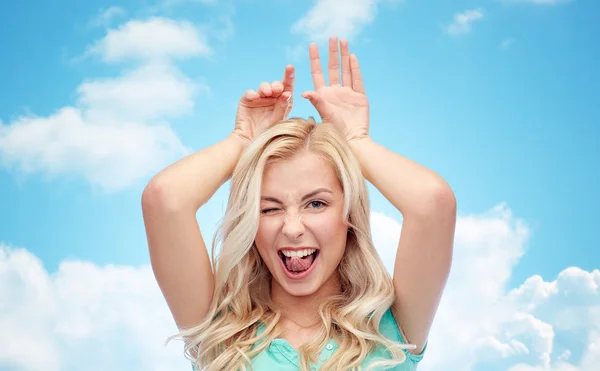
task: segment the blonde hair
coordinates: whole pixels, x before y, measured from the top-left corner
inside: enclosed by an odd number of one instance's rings
[[[380,346],[389,350],[391,358],[369,366],[395,365],[404,362],[406,345],[390,341],[379,332],[379,324],[384,313],[393,305],[395,298],[392,280],[385,268],[373,244],[370,229],[370,212],[367,188],[358,163],[344,139],[330,123],[316,124],[314,120],[290,119],[276,124],[258,136],[248,146],[233,172],[229,200],[225,215],[212,244],[212,259],[215,287],[209,311],[204,320],[195,327],[183,330],[177,335],[185,340],[185,353],[198,370],[214,371],[251,369],[251,359],[266,348],[283,331],[278,324],[282,313],[270,296],[271,274],[253,244],[259,224],[262,175],[266,165],[274,161],[288,159],[302,151],[314,152],[332,166],[342,186],[344,198],[343,217],[350,228],[345,252],[339,267],[341,294],[330,297],[319,306],[319,313],[323,324],[317,336],[299,349],[300,369],[306,371],[316,362],[319,352],[331,338],[338,340],[339,349],[321,366],[321,370],[360,370],[361,363],[369,353]],[[259,324],[266,326],[261,334],[257,335]],[[221,248],[217,256],[219,241]]]

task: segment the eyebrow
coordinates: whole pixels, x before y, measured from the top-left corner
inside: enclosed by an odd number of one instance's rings
[[[319,188],[302,197],[301,202],[303,202],[308,199],[322,192],[326,192],[331,194],[334,193],[330,190],[326,188]],[[281,204],[283,204],[283,202],[278,199],[274,197],[268,196],[263,196],[262,195],[261,200],[265,201],[269,201]]]

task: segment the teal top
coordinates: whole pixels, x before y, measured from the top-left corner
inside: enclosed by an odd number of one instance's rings
[[[267,348],[252,359],[252,366],[254,371],[298,371],[299,354],[285,339],[275,338]],[[383,335],[389,339],[403,344],[405,343],[399,330],[399,328],[389,308],[384,314],[380,323],[380,330]],[[417,355],[405,350],[406,358],[405,362],[392,368],[387,368],[384,370],[393,371],[413,371],[417,369],[418,364],[422,359],[427,346],[427,343],[422,352]],[[338,347],[334,340],[330,340],[326,345],[320,355],[318,363],[310,368],[315,371],[334,354]],[[362,364],[363,371],[370,364],[375,361],[383,359],[390,359],[389,353],[384,349],[378,349],[366,356]],[[264,325],[260,324],[256,334],[260,334],[265,329]]]

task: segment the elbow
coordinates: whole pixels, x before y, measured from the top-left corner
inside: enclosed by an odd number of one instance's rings
[[[433,215],[442,217],[444,218],[451,217],[455,218],[457,211],[457,202],[456,197],[452,189],[448,183],[442,179],[440,179],[433,183],[432,187],[429,187],[426,207],[423,208],[425,212],[425,216],[430,217]]]
[[[452,189],[448,183],[443,181],[434,188],[434,194],[435,204],[437,208],[443,210],[451,212],[456,214],[457,206],[457,202],[456,197]]]
[[[143,190],[141,200],[142,211],[145,213],[159,208],[162,210],[176,210],[178,207],[176,199],[171,195],[168,184],[161,180],[157,179],[152,179]]]

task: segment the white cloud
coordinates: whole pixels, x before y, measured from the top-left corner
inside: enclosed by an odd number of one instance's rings
[[[533,276],[517,289],[509,291],[507,285],[513,268],[526,251],[529,230],[525,222],[514,217],[506,205],[501,204],[482,215],[459,215],[456,229],[454,258],[451,275],[434,324],[427,353],[420,368],[424,371],[445,371],[450,363],[455,371],[568,371],[592,371],[600,358],[600,271],[586,272],[576,268],[565,269],[553,282],[545,282],[538,276]],[[388,269],[392,272],[401,224],[389,217],[373,212],[372,219],[374,241]],[[585,345],[581,359],[573,359],[571,354],[575,349],[564,349],[556,345],[560,344]]]
[[[49,275],[37,258],[25,250],[13,249],[0,245],[0,303],[10,304],[0,306],[0,344],[0,366],[7,366],[14,371],[45,370],[51,371],[90,370],[183,370],[191,367],[183,357],[181,342],[175,341],[165,348],[163,341],[177,330],[156,284],[150,267],[121,267],[111,266],[99,267],[91,263],[72,261],[63,262],[55,274]],[[35,357],[31,356],[32,346],[35,350]]]
[[[100,123],[107,119],[115,118],[124,119],[149,120],[169,116],[177,116],[191,112],[194,105],[194,99],[199,91],[207,91],[207,86],[191,80],[170,64],[147,64],[125,73],[117,78],[87,80],[78,86],[77,91],[79,95],[77,100],[78,104],[85,112],[88,119]]]
[[[7,125],[0,125],[0,156],[7,167],[14,167],[25,173],[41,173],[53,176],[77,174],[85,178],[90,184],[109,190],[120,190],[142,179],[159,167],[191,152],[179,139],[169,126],[161,120],[169,116],[176,116],[190,112],[193,107],[193,100],[203,85],[192,82],[169,65],[145,65],[116,78],[92,80],[82,83],[78,88],[78,107],[63,107],[49,117],[27,116],[19,117]]]
[[[150,60],[183,59],[195,56],[203,55],[207,56],[213,53],[204,36],[192,23],[185,21],[176,21],[166,18],[155,17],[145,20],[132,20],[122,25],[118,28],[109,30],[105,38],[99,41],[87,50],[84,55],[99,54],[105,62],[118,62],[126,60],[138,60],[145,61]]]
[[[453,21],[446,29],[447,33],[453,36],[458,36],[469,33],[472,29],[472,25],[476,22],[484,20],[484,14],[482,9],[471,9],[454,15]]]
[[[600,271],[587,272],[577,268],[567,268],[553,281],[547,282],[538,276],[532,276],[516,289],[508,290],[506,286],[513,267],[525,252],[529,231],[525,222],[514,217],[505,205],[500,205],[485,213],[476,215],[459,215],[456,231],[454,263],[451,276],[434,325],[426,355],[419,369],[425,371],[447,371],[450,364],[457,371],[595,371],[600,358]],[[134,369],[166,370],[188,368],[178,341],[163,348],[164,339],[177,331],[149,267],[100,267],[86,262],[64,261],[56,273],[49,275],[38,259],[27,251],[0,246],[0,303],[11,303],[0,307],[0,343],[11,345],[0,349],[0,365],[10,364],[15,371],[38,370],[42,364],[49,370],[78,370],[84,362],[93,369],[129,370]],[[376,212],[371,216],[375,244],[387,267],[391,272],[401,226],[396,220]],[[30,345],[35,340],[37,357],[30,357]]]
[[[151,126],[134,122],[124,122],[116,120],[97,123],[86,121],[85,111],[71,107],[65,107],[49,117],[25,116],[14,121],[9,125],[0,125],[0,153],[5,167],[13,167],[25,174],[39,173],[54,177],[76,174],[84,178],[92,185],[111,191],[123,189],[142,179],[159,166],[187,154],[191,151],[182,144],[171,128],[165,125],[157,125]]]
[[[336,35],[342,38],[351,38],[356,35],[367,25],[373,22],[376,16],[379,4],[383,2],[393,3],[397,3],[397,0],[317,0],[315,5],[300,19],[293,24],[291,32],[305,34],[311,41],[320,42],[327,40],[331,35]]]
[[[19,117],[7,124],[0,123],[0,159],[5,167],[26,173],[38,173],[53,176],[75,174],[84,178],[91,184],[109,190],[118,190],[129,186],[169,163],[191,152],[179,139],[165,120],[192,113],[195,100],[201,92],[208,92],[209,88],[202,82],[193,80],[183,74],[167,57],[190,57],[208,50],[198,33],[191,24],[155,18],[145,22],[131,21],[116,30],[110,30],[105,38],[96,44],[95,51],[101,53],[105,60],[113,61],[136,58],[144,62],[133,69],[124,70],[118,77],[87,79],[76,88],[76,105],[61,107],[48,117],[30,115]]]

